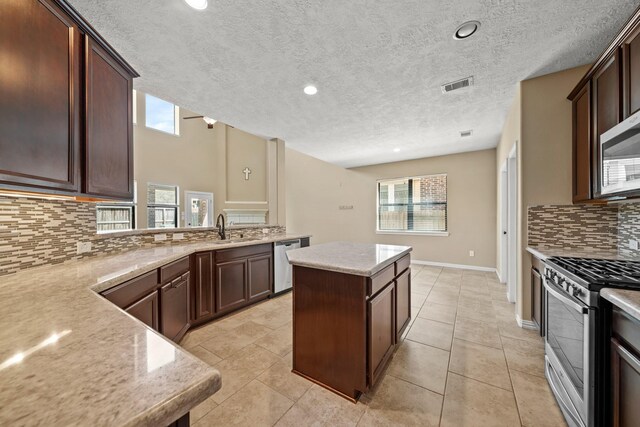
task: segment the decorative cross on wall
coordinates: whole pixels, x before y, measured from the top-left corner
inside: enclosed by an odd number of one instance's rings
[[[250,175],[252,171],[247,167],[246,166],[244,170],[243,171],[243,172],[245,176],[245,180],[249,180],[249,175]]]

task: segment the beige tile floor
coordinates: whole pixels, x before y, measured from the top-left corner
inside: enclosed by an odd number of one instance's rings
[[[353,404],[291,372],[292,328],[291,293],[262,303],[241,312],[189,332],[180,344],[195,355],[218,369],[222,373],[223,389],[191,411],[191,424],[199,427],[236,425],[265,426],[334,426],[405,425],[434,426],[561,426],[566,425],[543,375],[543,342],[536,332],[519,328],[515,322],[514,305],[507,302],[504,287],[492,273],[412,265],[412,321],[378,386]]]

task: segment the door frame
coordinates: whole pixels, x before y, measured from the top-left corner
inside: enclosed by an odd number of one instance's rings
[[[500,199],[500,210],[499,241],[500,249],[498,274],[500,282],[506,284],[508,279],[508,237],[507,233],[508,229],[508,204],[509,200],[508,193],[508,174],[507,167],[508,159],[505,159],[500,171],[499,189]]]
[[[213,227],[214,200],[214,194],[210,192],[188,191],[184,191],[184,198],[185,202],[184,206],[183,215],[184,227],[192,228],[209,227]],[[191,198],[209,198],[211,202],[208,210],[209,218],[208,224],[201,226],[193,226],[188,223],[190,204],[189,202]]]
[[[507,247],[506,255],[507,259],[507,298],[509,302],[515,303],[517,298],[517,281],[518,259],[518,195],[519,191],[518,184],[518,166],[517,162],[518,146],[518,141],[516,140],[506,161],[507,169]]]

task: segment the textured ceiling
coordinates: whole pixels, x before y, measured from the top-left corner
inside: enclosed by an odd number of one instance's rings
[[[192,10],[183,0],[70,0],[73,4],[141,74],[135,87],[244,130],[263,136],[283,138],[290,147],[318,158],[347,167],[483,149],[496,146],[517,81],[592,62],[638,6],[636,0],[470,0],[445,2],[430,0],[212,0],[205,11]],[[465,20],[479,20],[483,24],[478,34],[467,40],[457,42],[451,37],[456,27]],[[476,78],[474,88],[443,96],[440,84],[472,75]],[[304,95],[302,89],[311,82],[320,89],[316,96]],[[460,139],[459,130],[474,129],[471,138]]]

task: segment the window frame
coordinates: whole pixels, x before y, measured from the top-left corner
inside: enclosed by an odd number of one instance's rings
[[[159,97],[148,93],[144,93],[144,127],[151,130],[163,133],[163,134],[178,137],[180,136],[180,107],[176,104],[172,102]],[[167,131],[153,127],[148,125],[148,98],[149,96],[168,103],[173,105],[174,111],[174,131],[172,132]]]
[[[432,174],[379,179],[376,182],[375,194],[376,204],[376,234],[385,235],[420,235],[445,237],[450,235],[449,229],[448,206],[448,173],[438,173]],[[445,231],[411,230],[380,230],[380,185],[385,182],[394,181],[407,180],[409,196],[412,199],[413,194],[412,181],[416,179],[432,177],[437,177],[442,176],[447,177],[446,193],[447,201],[443,203],[441,202],[434,203],[428,202],[421,202],[416,205],[436,205],[445,204]],[[409,216],[412,215],[414,203],[408,201],[407,206],[407,212]],[[399,206],[403,204],[387,204],[388,206],[395,205]],[[409,224],[410,219],[406,220]]]
[[[157,230],[162,230],[166,229],[168,230],[180,228],[180,217],[179,219],[180,211],[180,197],[179,199],[180,191],[178,185],[170,184],[165,184],[149,182],[147,184],[147,211],[146,209],[147,227],[148,229]],[[176,201],[175,205],[173,204],[159,203],[150,203],[148,199],[149,189],[150,184],[151,185],[169,187],[174,187],[176,196],[175,201]],[[149,209],[159,209],[174,209],[175,213],[174,217],[175,219],[174,223],[174,227],[151,227],[151,224],[149,222]],[[163,221],[164,224],[167,221]]]
[[[96,206],[96,234],[108,234],[135,231],[137,228],[137,182],[134,180],[134,196],[132,201],[121,201],[123,202],[116,201],[97,203]],[[124,223],[124,221],[99,222],[98,218],[100,208],[111,209],[119,209],[128,208],[130,211],[130,222],[131,227],[127,229],[107,230],[99,230],[99,225],[104,224]]]

